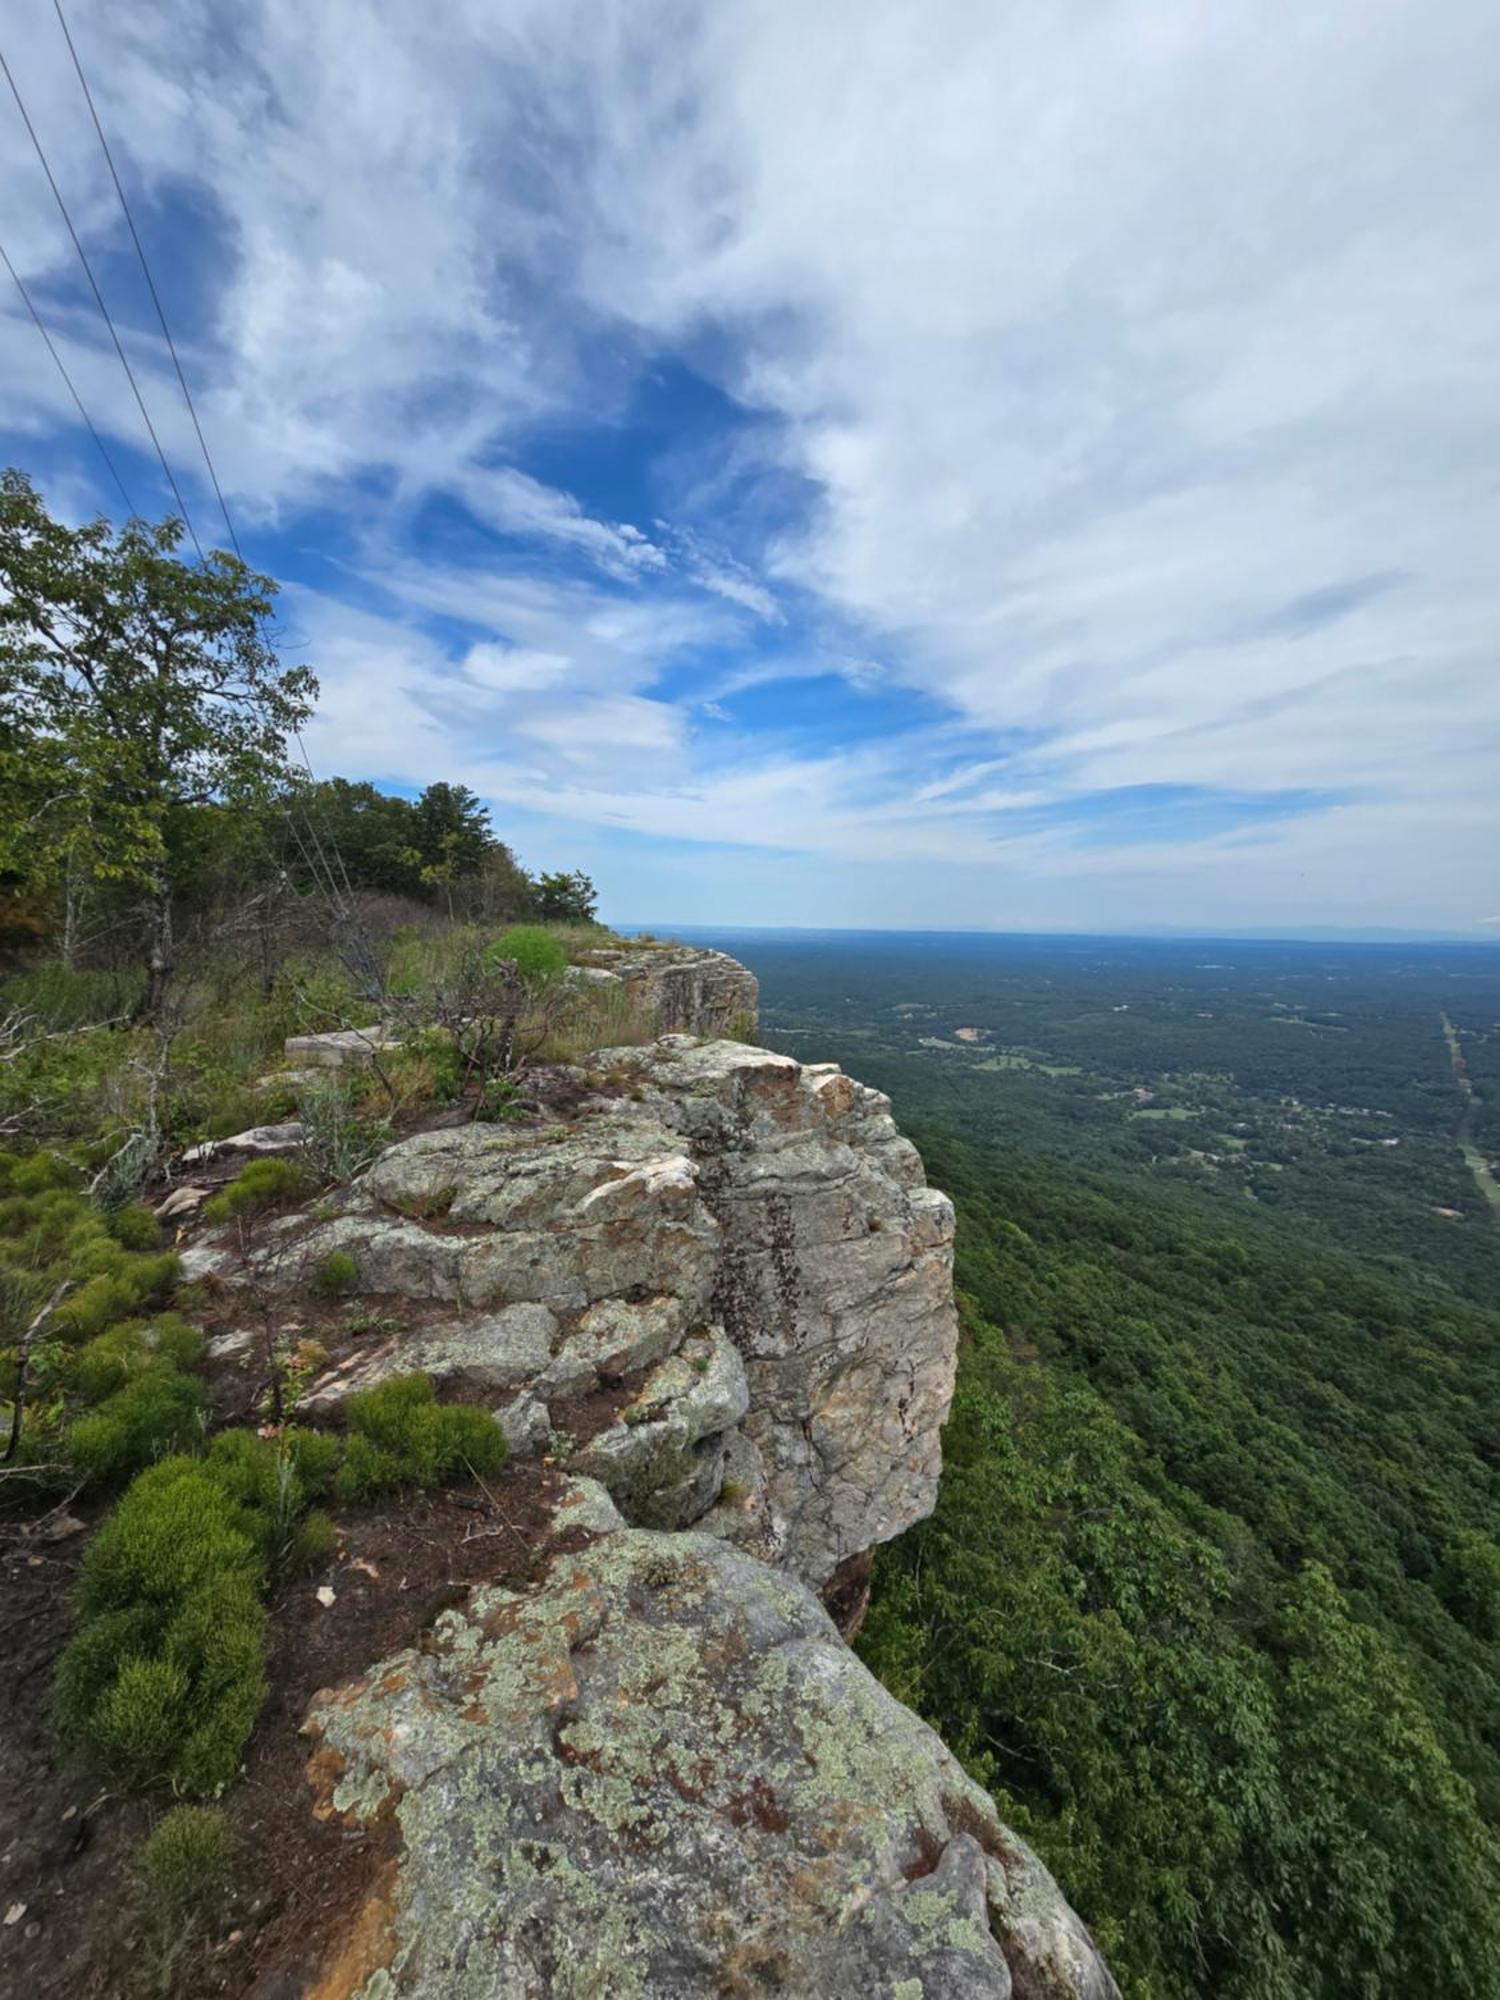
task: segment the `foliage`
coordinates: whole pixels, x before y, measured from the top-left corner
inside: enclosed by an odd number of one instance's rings
[[[175,965],[172,920],[173,881],[182,815],[211,801],[247,807],[264,802],[284,770],[285,738],[310,714],[317,683],[305,667],[285,667],[263,633],[276,586],[225,553],[192,565],[178,558],[183,523],[130,521],[116,533],[102,518],[75,529],[51,517],[25,475],[11,470],[0,477],[0,686],[8,723],[0,742],[0,863],[28,880],[73,875],[134,885],[147,892],[154,910],[146,941],[147,1009],[160,1012]]]
[[[132,1894],[137,1940],[150,1980],[158,1992],[170,1992],[185,1952],[212,1930],[232,1888],[237,1857],[235,1840],[227,1816],[215,1807],[179,1805],[162,1815],[141,1847],[132,1867]]]
[[[390,1123],[362,1115],[351,1089],[332,1077],[307,1086],[300,1094],[297,1113],[303,1126],[302,1154],[319,1182],[349,1181],[391,1143],[395,1135]]]
[[[65,1432],[64,1454],[80,1474],[99,1483],[113,1482],[193,1443],[204,1423],[204,1399],[200,1384],[164,1359],[141,1368],[89,1413],[73,1421]]]
[[[165,1781],[190,1792],[213,1794],[230,1780],[265,1693],[265,1620],[260,1601],[267,1566],[246,1509],[214,1466],[179,1456],[141,1473],[84,1554],[77,1593],[83,1624],[60,1659],[56,1683],[56,1714],[61,1737],[123,1783],[139,1786]]]
[[[347,1251],[334,1250],[327,1253],[319,1262],[313,1274],[312,1282],[314,1290],[323,1296],[338,1297],[351,1292],[357,1285],[359,1277],[358,1261]]]
[[[78,1581],[79,1628],[59,1661],[54,1705],[61,1739],[121,1782],[138,1788],[165,1782],[190,1793],[213,1794],[230,1781],[265,1694],[265,1615],[260,1598],[271,1576],[325,1558],[332,1545],[331,1522],[308,1503],[331,1483],[340,1455],[337,1439],[291,1429],[274,1441],[245,1430],[228,1430],[214,1437],[201,1457],[170,1457],[140,1473],[84,1553]]]
[[[541,925],[515,925],[507,929],[496,941],[487,955],[488,962],[507,962],[513,965],[530,986],[540,986],[561,976],[568,964],[567,950],[546,927]]]
[[[589,877],[580,871],[543,873],[537,881],[537,914],[545,921],[582,924],[594,923],[596,917],[597,894]]]
[[[438,1403],[429,1377],[415,1374],[393,1378],[349,1397],[344,1405],[348,1436],[343,1463],[335,1479],[336,1489],[345,1499],[365,1499],[390,1489],[425,1488],[467,1471],[480,1475],[499,1469],[506,1456],[506,1441],[487,1409]]]
[[[205,1221],[215,1226],[233,1220],[250,1221],[272,1209],[289,1204],[301,1197],[308,1187],[308,1175],[298,1164],[282,1157],[271,1156],[250,1161],[223,1189],[204,1204],[201,1212]]]
[[[1484,1997],[1500,1991],[1500,1654],[1491,1620],[1500,1601],[1500,1244],[1454,1143],[1455,1099],[1439,1015],[1462,1021],[1473,1074],[1499,1042],[1494,956],[1013,940],[952,942],[914,952],[909,944],[756,949],[767,989],[799,1026],[772,1038],[813,1060],[833,1057],[893,1095],[898,1116],[957,1205],[965,1338],[936,1514],[880,1554],[862,1650],[894,1688],[935,1722],[1053,1869],[1103,1942],[1131,2000],[1388,2000],[1418,1991]]]
[[[202,1354],[202,1333],[177,1312],[157,1316],[153,1321],[135,1319],[119,1322],[85,1344],[74,1356],[67,1370],[69,1385],[78,1391],[87,1404],[97,1404],[118,1391],[141,1372],[163,1361],[182,1371],[194,1367]]]

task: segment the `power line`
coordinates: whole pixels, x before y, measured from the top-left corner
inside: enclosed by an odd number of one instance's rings
[[[237,556],[242,556],[238,540],[154,280],[83,69],[66,20],[60,0],[54,0],[54,7],[105,158],[131,239],[166,342],[231,543]]]
[[[5,265],[72,398],[81,419],[88,430],[125,504],[128,516],[135,516],[137,512],[117,468],[89,414],[69,373],[25,285],[1,243],[0,259]]]
[[[204,552],[192,525],[186,504],[156,432],[134,373],[63,197],[8,63],[0,51],[0,68],[8,83],[92,291],[94,298],[107,327],[167,481],[175,498],[182,520],[200,560],[204,560]]]

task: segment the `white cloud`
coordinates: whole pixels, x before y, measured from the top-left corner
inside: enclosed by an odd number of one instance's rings
[[[590,518],[572,496],[547,486],[513,467],[464,470],[456,482],[465,500],[479,517],[508,532],[554,540],[582,549],[610,573],[624,577],[640,571],[665,569],[666,559],[662,551],[633,525],[609,523]]]
[[[653,837],[742,841],[887,868],[886,921],[930,910],[939,864],[976,922],[1025,903],[1015,870],[1051,885],[1061,920],[1334,919],[1356,907],[1393,921],[1471,923],[1497,828],[1500,382],[1500,149],[1492,114],[1500,18],[1486,0],[1339,0],[1268,19],[1256,0],[995,7],[973,0],[677,7],[666,0],[446,0],[428,7],[270,0],[209,12],[177,0],[109,11],[96,1],[74,22],[121,157],[154,201],[193,195],[220,263],[209,309],[184,335],[204,417],[238,509],[263,521],[332,506],[357,521],[387,619],[319,612],[330,761],[386,772],[458,755],[509,800],[546,773],[557,813]],[[677,346],[770,421],[765,450],[809,505],[757,572],[700,523],[606,519],[517,464],[539,424],[617,421],[640,355]],[[826,673],[930,695],[963,725],[874,751],[798,755],[730,733],[721,704],[751,686]],[[1032,808],[1134,786],[1330,793],[1341,803],[1244,838],[1089,841],[1019,823]],[[503,531],[591,562],[611,589],[414,557],[402,536],[434,492]],[[38,28],[19,75],[91,238],[116,228],[63,52]],[[0,169],[18,197],[7,247],[52,300],[67,264],[22,139],[1,128]],[[68,414],[44,354],[6,303],[0,422],[31,437]],[[91,406],[120,408],[112,362],[81,313],[56,321]],[[728,656],[754,622],[776,635],[798,604],[814,607],[779,659]],[[192,443],[148,346],[149,388],[179,460]],[[700,685],[668,705],[659,677],[697,662]],[[426,636],[431,618],[473,628],[457,648]]]

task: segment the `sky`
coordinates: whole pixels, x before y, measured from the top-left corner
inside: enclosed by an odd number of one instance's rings
[[[1401,928],[1500,942],[1500,17],[1492,0],[1199,0],[700,0],[234,0],[64,0],[246,557],[279,578],[281,643],[322,681],[307,747],[315,768],[407,790],[441,778],[471,785],[528,864],[589,871],[613,921],[1074,931]],[[101,282],[200,536],[227,539],[50,0],[8,0],[0,40]],[[0,233],[142,512],[172,503],[15,106],[0,88]],[[0,294],[0,447],[70,519],[122,506],[18,297]]]

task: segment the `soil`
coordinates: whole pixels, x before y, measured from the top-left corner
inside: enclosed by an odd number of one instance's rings
[[[296,2000],[310,1990],[327,1951],[348,1931],[393,1850],[394,1828],[352,1831],[314,1819],[299,1729],[318,1690],[345,1682],[417,1638],[436,1616],[480,1581],[522,1582],[530,1575],[563,1476],[552,1466],[515,1464],[486,1482],[340,1513],[336,1559],[287,1583],[271,1603],[271,1692],[247,1751],[244,1777],[222,1800],[240,1844],[234,1894],[223,1909],[207,1913],[205,1942],[177,1967],[174,1993],[254,2000]],[[132,1800],[116,1797],[55,1756],[49,1724],[49,1692],[54,1663],[71,1630],[70,1588],[97,1509],[61,1541],[12,1528],[0,1549],[0,1641],[7,1664],[0,1694],[0,1920],[0,1992],[49,2000],[131,2000],[159,1988],[154,1959],[133,1929],[130,1884],[131,1857],[168,1799]],[[325,1585],[335,1594],[326,1608],[315,1593]]]
[[[299,2000],[368,1901],[391,1857],[395,1828],[347,1829],[314,1819],[299,1730],[318,1690],[348,1681],[417,1638],[436,1616],[480,1582],[531,1578],[563,1476],[555,1467],[521,1462],[486,1481],[335,1513],[339,1537],[334,1561],[284,1584],[270,1604],[269,1696],[247,1749],[243,1775],[221,1801],[238,1840],[234,1887],[222,1908],[204,1913],[203,1938],[178,1959],[169,1981],[133,1910],[132,1858],[171,1797],[123,1798],[57,1755],[49,1719],[54,1666],[73,1629],[71,1602],[78,1562],[108,1504],[72,1501],[34,1522],[0,1524],[0,1969],[0,1995],[39,2000],[138,2000],[146,1994],[246,2000]],[[453,1315],[453,1306],[363,1296],[356,1302],[298,1297],[275,1302],[273,1325],[261,1325],[226,1288],[198,1286],[192,1315],[208,1337],[250,1331],[248,1343],[204,1366],[205,1383],[217,1424],[258,1423],[269,1413],[268,1334],[314,1340],[333,1360]],[[580,1445],[608,1427],[645,1378],[644,1370],[583,1397],[549,1404],[554,1427]],[[235,1177],[245,1157],[225,1154],[190,1173],[192,1183],[213,1190]],[[493,1390],[457,1379],[444,1384],[444,1400],[494,1401]],[[548,1084],[564,1101],[584,1086],[566,1070]],[[201,1225],[189,1217],[175,1233],[179,1246]],[[433,1116],[430,1125],[462,1122],[460,1110]]]

